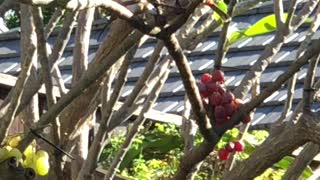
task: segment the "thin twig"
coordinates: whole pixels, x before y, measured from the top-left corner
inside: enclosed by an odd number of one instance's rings
[[[34,62],[30,60],[35,55],[36,49],[35,45],[34,44],[30,44],[30,46],[28,50],[27,51],[29,52],[22,61],[21,69],[22,69],[19,75],[19,77],[14,88],[12,90],[12,95],[10,101],[9,106],[5,109],[2,108],[0,114],[0,144],[2,144],[4,139],[8,133],[8,131],[15,117],[18,107],[20,103],[23,92],[24,91],[27,80],[30,75],[31,67]]]
[[[313,98],[313,94],[315,90],[313,87],[314,81],[315,81],[316,69],[317,69],[320,58],[320,55],[317,55],[319,56],[314,58],[310,61],[308,70],[304,83],[303,98],[303,110],[306,111],[310,111],[311,107],[311,105]]]
[[[163,48],[163,43],[159,41],[158,42],[155,49],[153,53],[150,57],[147,63],[143,72],[140,76],[136,84],[131,93],[126,99],[124,103],[120,109],[113,115],[114,117],[109,123],[109,127],[108,129],[110,130],[117,126],[120,122],[119,123],[119,119],[125,119],[120,117],[123,117],[123,115],[127,114],[129,107],[131,107],[141,92],[144,86],[147,85],[147,80],[150,76],[154,68],[159,61],[160,54]]]
[[[302,55],[311,42],[314,35],[320,24],[320,13],[319,15],[320,10],[320,6],[318,6],[314,20],[311,25],[305,39],[300,45],[297,51],[296,58],[297,59]],[[288,83],[287,96],[283,111],[279,119],[278,119],[277,123],[282,123],[283,120],[285,120],[291,110],[292,106],[293,97],[295,89],[295,86],[297,78],[297,74],[294,74]]]
[[[285,22],[283,6],[283,1],[281,0],[275,0],[274,3],[274,9],[276,20],[277,30],[281,32],[283,32],[285,29]]]
[[[214,68],[216,69],[220,69],[222,62],[228,50],[227,51],[227,46],[228,42],[227,38],[229,26],[231,22],[232,21],[228,21],[223,23],[222,32],[221,30],[219,41],[218,47],[216,53],[216,57],[214,63]],[[229,4],[228,13],[228,14],[231,18],[233,15],[234,8],[237,2],[237,0],[230,0]]]
[[[150,110],[157,99],[164,84],[167,79],[170,72],[170,68],[172,63],[168,63],[168,65],[167,69],[164,74],[159,74],[159,76],[161,76],[159,80],[153,88],[144,104],[144,105],[138,117],[131,128],[128,133],[125,141],[116,155],[109,168],[109,169],[104,178],[106,180],[113,179],[117,169],[122,161],[124,157],[127,153],[135,137],[139,132],[142,126],[146,119],[143,115]]]
[[[61,78],[60,72],[57,64],[56,63],[62,56],[64,50],[70,38],[72,31],[73,28],[75,24],[78,13],[78,11],[69,11],[66,16],[64,22],[63,26],[59,34],[52,50],[52,52],[49,57],[49,61],[50,65],[53,69],[51,71],[58,85],[60,92],[62,95],[66,93],[66,89],[63,81]]]
[[[103,142],[107,134],[106,130],[108,121],[110,117],[112,114],[113,107],[118,100],[121,94],[123,88],[126,81],[128,70],[129,65],[132,58],[136,51],[138,46],[137,45],[131,49],[125,57],[123,61],[123,63],[119,71],[118,78],[115,84],[114,90],[108,102],[102,103],[104,104],[102,108],[102,116],[97,134],[96,134],[93,142],[89,150],[88,156],[86,160],[83,164],[79,173],[77,179],[85,179],[89,178],[92,174],[93,170],[96,168],[96,164],[97,162],[102,149],[103,149]]]
[[[84,75],[74,88],[73,88],[54,105],[45,113],[41,117],[39,121],[35,124],[34,128],[41,127],[48,124],[68,105],[76,98],[83,93],[83,91],[103,75],[116,61],[120,57],[123,50],[129,49],[132,45],[136,43],[136,40],[142,37],[142,35],[140,32],[136,32],[128,38],[126,42],[122,43],[119,48],[115,49],[109,54],[108,58],[113,59],[109,61],[102,61],[96,68],[92,69],[91,68],[86,71]],[[31,134],[27,133],[26,137],[23,140],[19,145],[19,148],[22,149],[26,147],[31,142],[33,138]]]
[[[45,39],[48,39],[51,34],[59,21],[63,14],[64,14],[65,10],[61,8],[57,8],[53,14],[52,15],[48,23],[45,27],[44,34],[45,32]]]

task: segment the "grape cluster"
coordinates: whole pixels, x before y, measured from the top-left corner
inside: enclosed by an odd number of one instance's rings
[[[47,152],[42,150],[36,151],[36,149],[33,145],[29,145],[22,154],[19,149],[16,148],[21,140],[21,136],[14,136],[16,137],[12,137],[6,141],[6,146],[0,148],[0,162],[4,161],[11,158],[15,158],[25,169],[32,169],[36,174],[40,176],[44,176],[47,175],[50,167],[49,162],[49,156]]]
[[[220,70],[215,70],[212,74],[206,73],[201,76],[201,81],[197,83],[198,87],[206,109],[208,113],[210,118],[216,126],[220,126],[230,119],[232,115],[236,112],[243,103],[240,99],[236,99],[231,91],[225,88],[224,81],[225,83],[224,76],[224,72]],[[250,115],[241,120],[243,123],[247,123],[251,121]]]
[[[244,151],[245,146],[243,142],[239,141],[235,141],[237,142],[230,142],[223,148],[225,149],[220,149],[218,152],[218,156],[220,160],[228,160],[229,158],[231,153],[234,152],[240,152]]]

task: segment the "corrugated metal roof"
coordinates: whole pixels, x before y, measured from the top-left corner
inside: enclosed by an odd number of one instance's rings
[[[238,67],[236,68],[225,68],[226,81],[229,88],[233,89],[238,86],[247,71],[259,57],[265,46],[272,40],[274,33],[267,34],[251,38],[244,39],[234,44],[230,47],[229,52],[226,56],[227,60],[224,64],[225,67]],[[299,44],[304,38],[307,28],[304,24],[302,27],[295,32],[283,46],[278,54],[273,58],[273,62],[263,74],[261,78],[261,87],[263,88],[272,83],[281,74],[286,71],[288,67],[295,58],[296,50]],[[184,88],[176,68],[173,68],[167,81],[154,108],[163,112],[180,113],[183,108],[184,94]],[[217,48],[218,40],[218,33],[213,31],[212,35],[203,42],[194,50],[186,54],[191,63],[191,67],[194,74],[197,78],[204,72],[206,72],[213,67],[214,59],[214,52]],[[19,70],[19,54],[20,50],[19,41],[19,37],[17,32],[12,32],[4,36],[0,36],[0,72],[16,75]],[[276,92],[257,108],[253,121],[253,125],[273,123],[280,116],[286,96],[286,87],[284,87]],[[154,49],[156,41],[153,38],[138,49],[130,66],[131,70],[128,77],[128,81],[123,91],[122,97],[126,97],[131,91],[135,83],[142,72],[148,58]],[[233,18],[233,25],[240,29],[244,28],[254,23],[263,17],[272,13],[273,9],[271,3],[273,2],[266,2],[259,8],[249,11],[246,14]],[[64,82],[69,86],[71,82],[72,60],[72,48],[74,44],[74,33],[68,44],[68,46],[59,64]],[[106,30],[102,28],[93,28],[91,36],[89,61],[92,60],[98,47],[106,33]],[[302,96],[303,79],[307,68],[304,66],[298,76],[298,81],[294,98],[294,103],[298,102]],[[49,38],[49,42],[51,46],[56,38],[56,34]],[[313,38],[318,38],[320,34],[319,30]],[[317,76],[320,77],[319,70]]]

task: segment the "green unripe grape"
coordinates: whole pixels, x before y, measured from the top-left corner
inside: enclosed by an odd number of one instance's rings
[[[15,157],[19,160],[22,159],[22,154],[19,149],[15,148],[13,148],[13,150],[12,148],[8,154],[8,158],[11,157]]]
[[[9,151],[8,150],[4,148],[0,148],[0,161],[5,160],[9,153]]]
[[[41,158],[37,158],[36,161],[35,166],[35,170],[38,175],[43,176],[47,175],[50,167],[48,159],[47,159],[43,157],[39,157]]]
[[[38,150],[40,151],[37,151],[36,156],[38,158],[42,157],[46,159],[49,159],[49,155],[46,151],[42,150]]]
[[[9,146],[5,146],[2,148],[8,149],[6,150],[11,151],[12,149],[13,148]]]

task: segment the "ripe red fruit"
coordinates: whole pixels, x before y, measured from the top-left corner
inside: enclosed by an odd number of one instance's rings
[[[216,83],[212,82],[209,82],[205,84],[207,89],[209,93],[218,92],[218,87]]]
[[[235,111],[235,108],[233,104],[231,102],[230,104],[226,104],[224,105],[225,111],[227,116],[232,116]]]
[[[229,152],[233,152],[235,147],[235,144],[231,142],[229,142],[225,147],[225,149]]]
[[[242,118],[242,122],[246,124],[250,122],[251,121],[251,117],[252,116],[248,115],[243,119]]]
[[[216,70],[213,72],[212,79],[213,81],[221,83],[224,83],[224,72],[220,70]]]
[[[225,90],[221,85],[217,85],[218,91],[221,95],[224,95],[225,91]]]
[[[207,89],[205,85],[206,84],[200,83],[202,82],[197,82],[197,85],[200,93],[203,98],[205,98],[209,96],[210,94],[207,90]]]
[[[210,74],[206,73],[201,76],[201,81],[202,83],[206,83],[212,80],[212,76]]]
[[[239,141],[235,141],[237,142],[234,142],[234,149],[236,152],[240,152],[244,151],[245,146],[243,142]]]
[[[232,92],[230,91],[226,91],[223,95],[223,104],[228,104],[232,102],[235,98]]]
[[[225,120],[226,116],[225,110],[223,106],[219,105],[220,106],[216,106],[216,108],[214,110],[214,114],[216,119],[223,120],[221,119]]]
[[[220,160],[228,160],[230,156],[230,151],[229,153],[226,149],[222,149],[218,151],[218,156]]]
[[[211,95],[209,100],[211,104],[213,104],[215,106],[221,105],[222,104],[222,100],[223,100],[221,95],[217,92],[213,92],[212,95]]]

